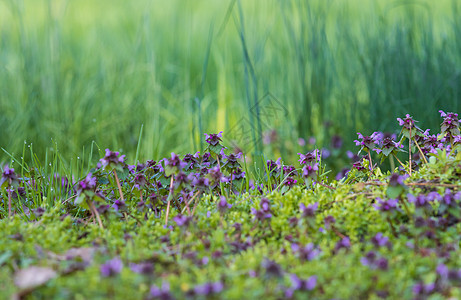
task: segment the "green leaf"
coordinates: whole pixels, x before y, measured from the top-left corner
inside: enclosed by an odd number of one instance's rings
[[[7,251],[1,254],[0,257],[0,267],[13,256],[13,252],[12,254],[11,250],[7,250]]]
[[[405,190],[403,187],[399,186],[389,186],[386,191],[386,195],[390,198],[396,198],[400,196]]]

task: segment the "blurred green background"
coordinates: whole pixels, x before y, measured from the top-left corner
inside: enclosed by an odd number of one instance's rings
[[[283,157],[294,162],[296,153],[308,147],[298,145],[298,138],[315,137],[317,147],[328,147],[332,136],[337,134],[345,138],[345,147],[351,148],[357,131],[367,134],[377,130],[394,131],[398,129],[396,119],[410,112],[423,128],[437,128],[440,122],[439,109],[458,112],[461,101],[461,0],[416,1],[352,0],[335,1],[321,0],[298,1],[294,0],[171,0],[165,1],[127,0],[0,0],[0,146],[16,156],[21,155],[25,143],[32,143],[38,157],[42,157],[56,142],[64,158],[77,157],[95,141],[100,147],[123,151],[133,162],[142,126],[139,160],[157,159],[173,152],[183,153],[201,149],[205,132],[224,132],[226,144],[237,146],[247,152],[264,152],[267,157]],[[0,162],[8,157],[2,151]]]

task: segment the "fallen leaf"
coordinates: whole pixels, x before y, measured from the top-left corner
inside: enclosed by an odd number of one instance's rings
[[[14,282],[17,287],[22,290],[31,290],[44,284],[58,275],[52,268],[34,266],[30,266],[30,267],[23,269],[17,271],[14,275]]]

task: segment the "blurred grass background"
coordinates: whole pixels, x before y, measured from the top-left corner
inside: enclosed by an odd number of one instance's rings
[[[303,149],[296,141],[314,136],[318,147],[328,146],[333,135],[343,136],[350,149],[358,131],[368,134],[377,130],[390,131],[397,130],[396,118],[408,113],[415,117],[423,128],[437,128],[440,122],[439,109],[458,112],[461,101],[461,0],[418,1],[330,0],[218,0],[177,0],[159,1],[137,0],[0,0],[0,146],[17,156],[22,153],[24,142],[32,143],[37,156],[41,157],[57,143],[64,158],[77,156],[94,141],[102,148],[121,149],[133,162],[142,126],[139,160],[158,159],[173,151],[181,153],[200,150],[205,132],[223,132],[226,140],[247,151],[262,152],[273,158],[281,155],[287,160]],[[244,124],[246,139],[231,136],[239,124]],[[282,108],[283,114],[267,115],[268,103]],[[2,151],[0,162],[8,157]],[[267,135],[271,143],[266,146]]]

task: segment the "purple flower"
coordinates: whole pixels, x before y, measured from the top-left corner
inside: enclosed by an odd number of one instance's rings
[[[346,177],[350,170],[349,168],[343,168],[340,172],[339,171],[335,177],[336,180],[339,181],[343,178]]]
[[[192,217],[188,217],[180,214],[173,218],[173,221],[180,227],[187,227],[190,223],[192,221]]]
[[[7,164],[4,168],[0,181],[0,186],[1,188],[6,181],[8,184],[9,185],[15,186],[19,184],[19,180],[14,170],[14,168],[9,168]]]
[[[217,204],[218,210],[221,212],[219,213],[224,213],[229,209],[233,206],[232,205],[228,203],[225,197],[224,196],[220,196],[220,199]]]
[[[268,159],[266,163],[269,173],[273,172],[277,172],[280,171],[281,167],[281,158],[278,158],[277,161],[269,160]]]
[[[353,168],[357,169],[358,171],[362,171],[366,170],[365,166],[363,164],[363,158],[353,163]]]
[[[240,159],[242,158],[242,154],[240,151],[238,154],[234,154],[232,153],[228,155],[227,156],[224,152],[224,148],[222,148],[220,153],[223,159],[223,167],[226,167],[232,169],[239,167],[238,159]]]
[[[298,245],[298,244],[293,243],[291,246],[292,251],[297,254],[300,259],[303,260],[310,261],[317,257],[321,252],[313,243],[309,243],[303,247]]]
[[[251,208],[251,212],[254,216],[254,220],[257,221],[262,221],[268,219],[269,219],[273,216],[272,215],[271,213],[268,213],[262,210],[256,210],[255,208]]]
[[[299,206],[301,213],[302,217],[307,218],[314,217],[316,212],[318,208],[318,202],[314,202],[316,203],[310,204],[306,207],[304,203],[300,203]]]
[[[194,293],[198,295],[209,296],[220,293],[223,290],[224,286],[222,282],[218,281],[219,282],[214,282],[201,284],[194,287]]]
[[[432,199],[427,198],[427,196],[423,194],[419,194],[416,198],[414,195],[410,194],[407,195],[409,203],[414,203],[416,208],[431,208],[430,201]]]
[[[103,277],[107,277],[114,276],[120,273],[123,267],[123,265],[122,261],[118,258],[113,258],[100,266],[100,270],[101,274]]]
[[[162,284],[161,288],[158,287],[154,285],[151,286],[150,292],[150,296],[154,298],[154,299],[167,300],[173,300],[175,299],[172,294],[171,296],[169,284],[166,282],[162,282]]]
[[[283,271],[280,265],[273,261],[265,258],[261,265],[265,270],[267,275],[270,276],[276,277],[280,277],[283,275]]]
[[[195,188],[202,190],[206,189],[209,185],[209,179],[205,177],[201,177],[200,174],[195,174],[191,173],[190,175],[189,173],[189,180],[192,180],[191,185]]]
[[[431,294],[435,291],[435,284],[433,283],[425,284],[421,282],[416,284],[415,284],[412,289],[414,295],[417,296],[427,296]]]
[[[172,152],[171,154],[171,158],[169,160],[165,158],[164,161],[166,167],[168,167],[176,169],[179,171],[180,170],[187,166],[187,163],[183,161],[179,158],[179,156]]]
[[[142,262],[144,263],[135,264],[137,263],[130,263],[130,268],[133,272],[145,275],[149,275],[153,273],[154,271],[154,266],[152,263],[146,262]]]
[[[113,206],[112,204],[112,209],[113,207],[115,211],[123,210],[126,206],[125,202],[124,202],[121,200],[117,199],[116,201],[115,199]]]
[[[404,147],[402,144],[396,142],[390,137],[385,137],[380,143],[379,148],[375,149],[373,149],[376,153],[380,154],[381,152],[385,157],[390,156],[388,155],[395,152],[395,151],[400,149]]]
[[[188,153],[184,156],[183,161],[188,164],[188,167],[186,167],[187,170],[191,170],[198,166],[198,162],[197,158],[199,157],[199,153],[201,152],[197,152],[197,153],[193,155]]]
[[[148,182],[146,178],[143,174],[139,174],[137,175],[136,175],[133,181],[134,183],[134,187],[138,189],[139,190],[143,188]]]
[[[283,166],[283,171],[284,175],[294,176],[297,175],[297,172],[295,167],[291,165],[287,165],[289,166]]]
[[[92,173],[89,173],[85,178],[85,179],[79,182],[76,187],[77,195],[81,195],[83,192],[88,191],[94,191],[96,187],[97,182],[97,178],[92,176]]]
[[[341,148],[343,144],[343,140],[340,136],[336,135],[334,135],[333,137],[332,135],[331,141],[331,145],[333,149],[339,149]]]
[[[317,149],[314,150],[305,154],[299,153],[298,154],[300,157],[300,159],[298,160],[301,165],[307,164],[316,163],[319,161],[320,157],[319,150]]]
[[[380,232],[379,231],[371,240],[371,241],[374,245],[374,246],[378,248],[386,246],[386,247],[391,248],[392,246],[391,242],[390,244],[389,238],[385,236]]]
[[[406,114],[405,119],[397,118],[397,122],[398,121],[400,126],[403,126],[403,128],[408,129],[414,128],[415,122],[409,114]]]
[[[378,197],[377,199],[376,197],[377,203],[373,204],[373,207],[378,210],[381,211],[385,212],[386,211],[392,211],[397,210],[398,199],[391,199],[385,200]]]
[[[357,133],[358,137],[361,140],[354,140],[357,146],[361,146],[361,149],[365,149],[367,151],[374,149],[376,143],[377,144],[379,142],[377,133],[376,132],[369,136],[364,136],[360,133]]]
[[[389,178],[389,185],[394,187],[399,186],[405,186],[404,179],[405,181],[408,177],[408,175],[400,175],[397,173],[393,173]]]
[[[209,179],[213,185],[218,184],[221,182],[228,182],[228,180],[221,172],[219,166],[216,166],[208,170],[208,174],[206,175]]]
[[[441,117],[444,117],[444,120],[441,125],[441,133],[444,137],[448,137],[452,139],[456,136],[460,135],[459,125],[458,114],[456,113],[451,113],[453,112],[446,113],[440,110],[439,112],[441,113]]]
[[[447,266],[442,263],[436,267],[436,271],[439,276],[443,279],[448,279],[449,274],[449,270]]]
[[[330,229],[332,225],[333,224],[337,221],[336,220],[333,216],[329,215],[324,218],[325,227],[328,229]]]
[[[322,148],[321,151],[321,157],[325,159],[329,157],[330,157],[331,153],[331,151],[325,148]]]
[[[446,189],[444,194],[445,195],[441,196],[436,192],[430,192],[427,196],[428,200],[437,200],[444,204],[448,206],[455,206],[457,202],[461,199],[461,192],[457,192],[456,194],[453,194],[450,189]]]
[[[335,248],[335,252],[336,252],[343,248],[345,249],[349,249],[351,245],[350,240],[348,237],[345,237],[336,243]]]
[[[317,276],[314,275],[305,280],[300,279],[297,275],[291,273],[290,278],[292,285],[293,290],[309,291],[313,290],[316,287],[317,283]]]
[[[284,185],[290,188],[294,186],[297,182],[297,180],[295,180],[295,179],[291,177],[288,177],[284,180],[283,185]]]
[[[125,158],[125,155],[119,156],[121,154],[118,152],[113,152],[108,149],[106,149],[104,158],[100,159],[101,164],[104,169],[107,167],[112,168],[120,166],[123,166]]]
[[[270,210],[270,203],[269,199],[265,198],[262,198],[260,201],[260,207],[263,212],[270,212],[271,208]]]
[[[245,172],[241,171],[243,170],[237,167],[232,173],[232,178],[231,176],[232,181],[237,180],[239,180],[245,178]]]
[[[222,131],[217,134],[207,134],[205,133],[206,138],[205,141],[212,146],[216,146],[217,145],[221,142],[222,142],[221,137],[222,139]]]
[[[302,174],[303,178],[311,178],[315,179],[317,175],[318,168],[318,164],[316,163],[312,165],[305,165],[302,170]]]
[[[388,268],[388,261],[386,258],[382,257],[378,257],[376,253],[372,251],[370,251],[365,255],[366,256],[361,258],[361,262],[364,266],[368,266],[370,269],[374,269],[387,270]]]

